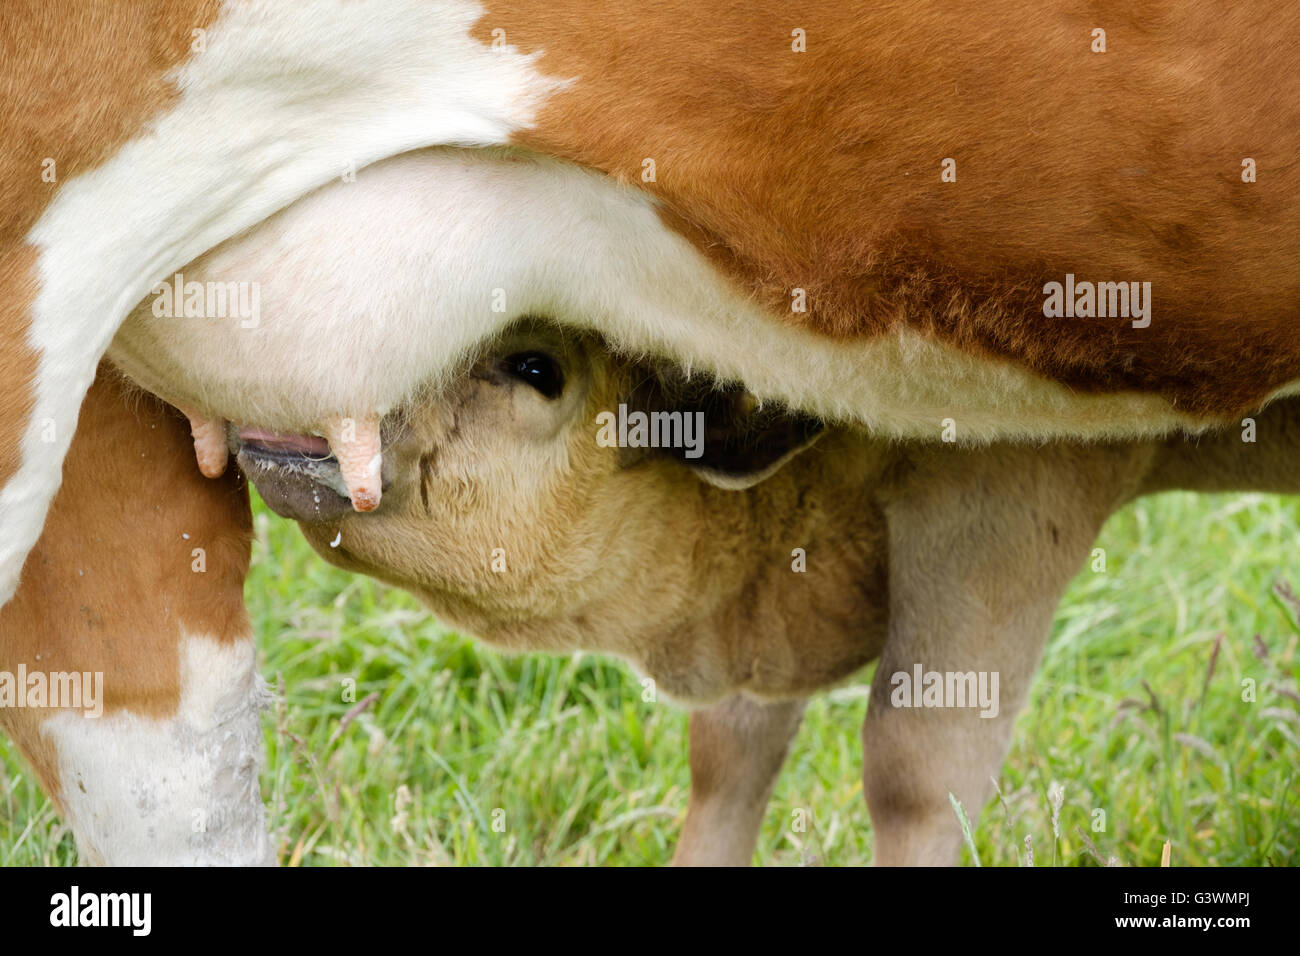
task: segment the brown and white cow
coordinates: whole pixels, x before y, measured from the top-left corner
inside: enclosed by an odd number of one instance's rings
[[[475,346],[519,316],[536,312],[746,384],[758,394],[891,435],[933,437],[948,418],[963,437],[1140,437],[1232,419],[1300,381],[1296,267],[1300,80],[1290,66],[1300,15],[1282,0],[1227,12],[1203,2],[1136,13],[1119,4],[1079,14],[1066,3],[858,9],[828,2],[791,12],[777,3],[703,10],[681,1],[616,12],[573,2],[402,0],[75,2],[7,4],[0,15],[6,97],[0,109],[0,602],[39,565],[69,583],[126,510],[162,523],[133,551],[150,586],[95,639],[118,658],[129,634],[171,649],[123,685],[108,713],[140,733],[117,735],[124,751],[147,755],[161,726],[214,727],[244,704],[187,692],[186,674],[222,672],[253,696],[246,627],[223,582],[243,560],[232,553],[217,580],[177,575],[161,542],[202,526],[212,543],[237,540],[245,504],[196,492],[172,454],[175,436],[86,388],[128,310],[186,263],[332,179],[418,146],[453,146],[464,173],[449,177],[441,206],[465,255],[437,258],[428,311],[415,315],[304,314],[290,367],[318,373],[250,417],[274,428],[333,432],[340,418],[356,419],[362,448],[337,449],[358,507],[375,505],[367,480],[380,417],[432,382],[445,382]],[[226,405],[253,402],[262,370],[230,354],[194,371],[199,436],[218,434]],[[76,441],[116,482],[70,484],[63,497],[87,546],[57,536],[33,556],[81,410],[102,428]],[[1096,304],[1045,301],[1047,288],[1078,283],[1150,283],[1140,315],[1094,318]],[[121,563],[100,552],[105,592],[124,602]],[[223,858],[210,839],[186,836],[197,860]],[[370,356],[396,356],[376,378]]]
[[[837,3],[701,6],[679,0],[629,12],[520,0],[317,0],[313,2],[170,0],[130,6],[103,2],[6,5],[2,268],[4,417],[0,426],[0,598],[7,598],[42,524],[86,387],[127,310],[183,264],[328,180],[416,146],[511,147],[545,159],[557,228],[514,217],[477,191],[449,201],[480,253],[483,230],[510,233],[464,276],[449,273],[419,326],[397,329],[347,316],[354,357],[408,338],[420,363],[379,390],[373,384],[303,396],[302,414],[367,416],[397,402],[420,379],[454,367],[467,344],[538,305],[628,345],[644,345],[748,383],[756,392],[888,433],[928,437],[950,416],[967,437],[1136,435],[1229,420],[1300,382],[1298,179],[1300,80],[1291,66],[1300,13],[1284,0],[1228,11],[1203,1],[1135,12],[1119,2],[1079,14],[1070,3],[858,8]],[[1141,317],[1084,318],[1084,301],[1046,305],[1044,287],[1087,282],[1150,284]],[[530,168],[517,191],[541,185]],[[465,164],[492,158],[467,149]]]
[[[428,381],[382,418],[384,500],[371,514],[352,507],[345,463],[330,457],[330,443],[308,434],[279,434],[303,391],[346,380],[321,364],[298,367],[300,352],[324,341],[344,350],[348,375],[363,384],[410,360],[411,347],[354,356],[335,317],[362,314],[391,329],[426,313],[458,256],[469,266],[490,257],[449,230],[445,196],[494,193],[524,230],[564,205],[537,181],[516,195],[504,184],[552,174],[551,165],[511,156],[466,164],[455,151],[426,149],[374,165],[353,183],[330,185],[185,267],[186,277],[203,285],[257,277],[263,314],[251,329],[237,318],[160,318],[148,299],[129,317],[110,354],[133,376],[178,406],[208,405],[233,422],[220,436],[274,510],[297,521],[326,560],[409,589],[451,623],[509,650],[596,651],[627,659],[671,698],[692,707],[693,803],[677,858],[687,862],[743,863],[750,857],[764,804],[806,697],[880,658],[864,739],[864,781],[880,863],[945,863],[955,860],[961,833],[947,794],[979,808],[989,795],[1059,599],[1109,514],[1136,495],[1173,488],[1300,492],[1300,399],[1281,400],[1256,417],[1259,441],[1245,444],[1237,428],[1186,438],[953,447],[833,427],[808,451],[821,428],[812,418],[746,402],[740,393],[629,353],[612,355],[594,334],[524,316],[470,348],[447,379]],[[992,709],[901,710],[892,707],[891,676],[916,669],[997,676]],[[604,447],[601,415],[683,413],[677,450]],[[306,316],[315,321],[313,340],[298,343]]]
[[[865,776],[880,863],[950,862],[961,837],[946,794],[981,806],[1028,687],[1059,595],[1109,513],[1136,494],[1171,487],[1300,489],[1300,401],[1281,401],[1259,417],[1260,442],[1243,445],[1237,432],[1184,440],[966,448],[890,441],[837,427],[800,455],[818,429],[812,419],[749,406],[736,394],[632,358],[613,356],[589,333],[520,321],[474,348],[444,382],[432,381],[383,421],[385,496],[375,513],[355,514],[344,477],[322,438],[276,434],[258,418],[237,418],[231,437],[243,468],[278,512],[299,519],[313,544],[329,560],[413,590],[445,618],[508,649],[594,650],[630,660],[668,696],[693,707],[693,798],[678,860],[734,864],[748,860],[763,806],[806,696],[880,657],[876,694],[864,732]],[[230,415],[268,414],[254,402],[292,404],[303,373],[293,362],[257,362],[257,354],[284,354],[304,317],[361,309],[385,322],[423,314],[430,262],[462,246],[427,224],[446,220],[436,204],[449,183],[465,190],[489,167],[475,163],[460,183],[444,151],[432,149],[378,164],[354,183],[332,185],[185,267],[191,281],[223,285],[241,275],[257,276],[263,313],[251,328],[238,318],[160,318],[150,297],[129,318],[112,352],[131,373],[180,406],[221,400],[221,382],[191,393],[205,379],[196,357],[233,354],[243,364]],[[179,694],[229,701],[207,724],[241,731],[234,752],[216,750],[188,713],[135,740],[121,726],[64,715],[19,740],[50,739],[60,751],[53,787],[90,858],[119,859],[124,845],[84,823],[114,821],[137,848],[195,858],[192,846],[150,845],[138,831],[163,832],[202,810],[211,830],[261,846],[255,783],[257,679],[212,654],[221,641],[187,633],[179,638],[181,666],[199,650],[207,671],[181,676]],[[701,411],[700,456],[601,447],[597,416],[618,408]],[[891,709],[890,676],[916,668],[999,675],[994,712]],[[90,752],[120,763],[123,746],[194,785],[175,793],[156,786],[146,814],[96,775]],[[27,631],[48,598],[25,582],[7,620],[0,611],[0,639]],[[210,542],[211,530],[188,537],[172,532],[171,576],[193,583],[189,545]],[[24,659],[85,659],[75,646],[42,647]],[[181,474],[198,481],[173,426]],[[402,220],[374,210],[400,195]],[[46,532],[54,550],[70,535],[57,523]],[[100,597],[107,614],[121,613],[120,602]],[[127,773],[128,793],[149,784]],[[112,687],[131,677],[108,667]],[[193,752],[173,742],[199,739]]]

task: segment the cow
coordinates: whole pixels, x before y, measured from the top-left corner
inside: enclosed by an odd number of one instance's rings
[[[0,601],[9,597],[43,522],[87,385],[128,309],[180,266],[331,179],[418,146],[458,146],[472,165],[503,147],[548,159],[565,209],[614,248],[594,248],[569,231],[563,247],[536,221],[501,246],[490,286],[462,283],[419,328],[435,363],[421,377],[454,367],[466,340],[539,301],[696,366],[745,381],[756,393],[892,434],[933,437],[937,419],[954,418],[968,438],[1145,436],[1228,421],[1296,388],[1300,373],[1295,256],[1300,217],[1294,206],[1300,80],[1289,66],[1300,14],[1281,0],[1225,14],[1207,3],[1170,5],[1157,16],[1114,5],[1085,17],[1068,4],[857,10],[826,0],[793,13],[775,2],[701,10],[682,0],[625,13],[521,0],[321,0],[307,4],[165,0],[126,8],[106,1],[6,8],[5,202],[0,449]],[[368,424],[413,383],[397,378],[390,393],[360,387],[314,409],[324,422],[341,412]],[[613,310],[629,276],[648,297],[635,309]],[[350,343],[365,350],[393,330],[353,328]],[[491,226],[473,193],[459,211]]]
[[[496,235],[495,259],[462,258],[428,302],[437,309],[393,325],[338,314],[325,344],[300,326],[293,366],[318,376],[253,418],[273,428],[330,435],[357,512],[380,506],[382,418],[428,382],[446,381],[476,344],[533,311],[604,333],[618,348],[648,351],[744,384],[760,397],[895,437],[929,438],[952,426],[967,440],[1077,438],[1139,440],[1213,426],[1295,391],[1300,374],[1295,207],[1298,83],[1288,65],[1300,15],[1279,1],[1225,14],[1202,3],[1138,15],[1117,5],[1092,22],[1063,3],[862,11],[822,2],[793,15],[776,3],[702,11],[679,1],[627,13],[511,0],[328,0],[299,4],[173,0],[127,5],[103,3],[8,4],[0,17],[5,42],[0,275],[0,602],[39,570],[72,589],[89,573],[130,612],[97,625],[105,654],[127,637],[163,650],[107,706],[115,746],[144,779],[164,726],[212,727],[236,713],[244,737],[256,688],[247,623],[232,592],[247,504],[227,480],[201,493],[176,456],[174,421],[162,415],[147,425],[108,387],[90,388],[97,366],[131,307],[185,265],[335,178],[360,178],[372,164],[410,150],[442,146],[465,166],[466,191],[443,194],[469,251]],[[257,369],[229,359],[223,379],[187,407],[204,472],[221,472],[222,405],[256,389]],[[50,538],[46,515],[63,473],[94,475],[96,464],[107,473],[64,490],[67,541],[111,527],[145,564],[135,583],[118,562]],[[413,359],[389,379],[368,376],[367,358],[411,343]],[[170,835],[196,859],[260,860],[180,832]],[[202,551],[205,577],[168,581],[178,559]],[[43,742],[47,766],[99,740]],[[526,202],[521,223],[493,200],[487,181]],[[201,690],[196,673],[241,689],[228,695]],[[255,829],[257,810],[243,789],[238,816]],[[97,433],[76,434],[79,413]]]
[[[225,288],[251,275],[264,311],[250,327],[241,315],[185,318],[158,304],[173,291],[162,287],[130,314],[110,352],[123,371],[178,407],[217,407],[226,447],[275,512],[298,521],[312,546],[330,562],[413,591],[444,620],[507,650],[597,651],[629,661],[667,697],[692,709],[692,798],[676,861],[735,865],[749,861],[765,803],[807,697],[879,659],[864,739],[864,790],[875,827],[876,861],[888,864],[952,863],[962,839],[947,793],[979,808],[1002,761],[1060,596],[1110,513],[1138,495],[1171,488],[1300,491],[1300,400],[1280,400],[1258,417],[1261,442],[1244,444],[1236,430],[1186,438],[968,446],[898,441],[757,400],[744,388],[648,354],[613,348],[597,333],[526,315],[470,346],[451,375],[424,383],[382,418],[381,508],[357,509],[343,463],[323,436],[281,432],[254,415],[292,408],[299,386],[329,380],[329,369],[295,365],[301,316],[320,316],[319,337],[331,340],[330,317],[358,310],[394,327],[428,309],[426,283],[451,272],[437,257],[467,250],[440,230],[447,218],[435,204],[449,186],[463,196],[485,168],[436,149],[379,163],[356,183],[331,185],[185,266],[183,289]],[[997,676],[998,688],[982,709],[907,710],[893,707],[892,678],[915,670]],[[240,779],[246,807],[258,749],[242,737],[236,765],[206,764],[202,781]],[[381,376],[381,363],[409,359],[408,349],[347,363],[354,373]],[[233,356],[240,368],[237,388],[224,397],[219,356]],[[51,737],[59,741],[99,728],[65,715]],[[100,790],[88,818],[108,821],[123,812]],[[121,851],[77,828],[95,859]],[[650,429],[639,441],[627,441],[629,418],[641,414]],[[247,719],[256,678],[231,699]],[[397,194],[407,220],[374,214]],[[65,755],[58,781],[87,774]],[[146,817],[149,828],[178,813],[172,804]],[[257,362],[258,354],[289,354],[288,362]],[[207,808],[212,797],[189,791],[183,796]]]

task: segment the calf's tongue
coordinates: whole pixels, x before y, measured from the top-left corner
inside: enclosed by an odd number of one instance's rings
[[[267,429],[243,426],[237,431],[241,441],[254,444],[272,450],[296,453],[311,457],[326,458],[331,452],[328,443],[325,439],[314,435],[298,434],[282,434]]]
[[[378,415],[372,414],[364,417],[337,417],[325,420],[322,427],[331,450],[339,462],[340,471],[355,512],[366,512],[374,510],[380,502],[382,490],[381,468],[382,456]]]

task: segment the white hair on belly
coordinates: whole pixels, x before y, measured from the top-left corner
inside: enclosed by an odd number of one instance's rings
[[[503,150],[428,149],[392,158],[360,172],[356,183],[333,183],[189,266],[185,279],[261,282],[261,318],[255,329],[224,319],[156,319],[146,305],[131,315],[110,353],[136,380],[167,398],[232,420],[291,431],[310,430],[330,415],[386,411],[461,368],[466,356],[519,316],[534,315],[600,331],[618,348],[670,356],[685,366],[743,382],[758,395],[894,436],[939,437],[944,419],[954,419],[959,440],[1066,436],[1092,438],[1149,435],[1198,424],[1156,395],[1082,395],[1004,362],[977,357],[911,333],[841,343],[791,326],[745,297],[689,242],[663,224],[649,195],[572,164]]]
[[[30,309],[29,345],[38,353],[34,408],[27,422],[18,470],[0,490],[0,605],[13,594],[25,556],[37,539],[61,472],[80,406],[100,359],[126,313],[156,284],[185,263],[343,172],[413,148],[439,144],[476,146],[506,143],[514,132],[531,125],[542,102],[566,82],[543,76],[536,68],[537,53],[525,55],[510,45],[494,50],[469,34],[484,9],[472,0],[318,0],[309,4],[267,0],[228,3],[206,33],[204,50],[191,56],[172,78],[178,97],[109,159],[63,184],[26,238],[38,251],[39,292]]]

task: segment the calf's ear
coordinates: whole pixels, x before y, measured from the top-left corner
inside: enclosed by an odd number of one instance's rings
[[[650,457],[667,457],[681,462],[710,484],[727,489],[742,489],[757,484],[779,470],[788,461],[815,442],[824,429],[823,421],[773,402],[759,403],[755,396],[737,383],[720,383],[706,375],[696,374],[688,377],[678,369],[655,368],[641,376],[625,402],[627,413],[644,412],[650,433],[664,434],[681,423],[681,435],[690,441],[661,443],[661,447],[634,447],[632,442],[622,445],[622,464],[629,467]],[[680,413],[680,418],[655,418],[655,413]]]

